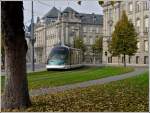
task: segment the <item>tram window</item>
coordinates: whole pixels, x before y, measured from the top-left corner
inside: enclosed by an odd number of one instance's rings
[[[49,56],[49,59],[57,59],[66,60],[68,57],[68,53],[69,51],[67,49],[63,48],[54,48],[51,52]]]

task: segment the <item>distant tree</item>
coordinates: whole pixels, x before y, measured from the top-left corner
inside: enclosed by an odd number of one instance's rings
[[[80,6],[81,4],[81,0],[78,0],[77,4],[78,3]]]
[[[103,46],[103,38],[101,37],[96,37],[95,43],[92,45],[93,55],[94,57],[95,53],[99,53],[98,54],[100,57],[101,60],[102,56],[101,58],[102,52],[103,48],[102,50]]]
[[[98,1],[99,5],[103,5],[104,3],[105,2],[100,0]]]
[[[102,0],[100,0],[98,1],[99,5],[103,5],[104,3],[104,1]],[[113,6],[115,2],[116,1],[110,1],[111,5]],[[82,1],[80,0],[76,2],[79,3],[77,4],[81,5]]]
[[[102,50],[102,45],[103,47],[102,43],[103,45],[103,39],[104,38],[100,37],[97,36],[94,44],[93,45],[94,49],[98,51],[99,52],[103,51]]]
[[[77,36],[74,40],[74,47],[82,50],[83,56],[83,62],[84,60],[84,54],[86,50],[84,43],[82,38],[78,37]]]
[[[115,27],[115,29],[112,35],[112,40],[110,44],[109,45],[109,49],[110,53],[114,56],[118,56],[122,54],[124,57],[124,65],[126,68],[126,55],[129,55],[130,56],[135,54],[137,50],[137,34],[133,24],[129,21],[128,22],[128,18],[125,11],[123,11],[121,19],[118,21]]]
[[[100,0],[98,1],[99,5],[103,5],[104,3],[104,1],[102,0]],[[115,1],[110,1],[111,5],[114,6]]]
[[[21,1],[2,1],[1,3],[1,7],[2,31],[2,38],[4,46],[5,56],[5,66],[6,70],[5,83],[4,94],[2,97],[2,101],[1,106],[3,109],[7,109],[7,108],[11,109],[16,108],[25,108],[31,105],[31,102],[29,97],[28,86],[26,70],[26,60],[27,44],[25,38],[24,28],[23,19],[23,2]]]

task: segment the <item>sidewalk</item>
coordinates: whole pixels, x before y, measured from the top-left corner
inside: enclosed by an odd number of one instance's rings
[[[47,71],[46,70],[45,68],[41,69],[39,69],[37,70],[36,68],[34,72]],[[1,70],[1,75],[0,76],[5,76],[5,71],[3,70]],[[33,72],[32,70],[28,70],[27,73],[29,73]]]
[[[54,93],[61,92],[72,89],[81,88],[83,88],[94,85],[98,85],[113,82],[111,81],[116,81],[121,80],[135,76],[136,76],[143,73],[143,72],[148,71],[148,68],[135,68],[135,71],[132,72],[119,75],[108,77],[100,79],[87,81],[86,82],[78,83],[67,85],[55,87],[49,88],[43,88],[35,90],[30,91],[30,95],[32,96],[36,96],[46,94],[50,94]]]

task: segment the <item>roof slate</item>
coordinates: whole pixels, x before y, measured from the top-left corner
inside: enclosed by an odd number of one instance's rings
[[[65,8],[63,11],[64,12],[60,12],[56,7],[53,7],[43,18],[43,19],[46,18],[58,18],[58,13],[64,13],[75,12],[76,14],[76,16],[77,14],[79,18],[80,17],[82,25],[83,24],[101,24],[102,26],[103,22],[103,15],[93,14],[95,13],[91,14],[79,13],[70,7]]]
[[[55,7],[53,7],[48,13],[44,15],[43,19],[46,18],[57,18],[58,17],[58,13],[60,13],[60,11]]]

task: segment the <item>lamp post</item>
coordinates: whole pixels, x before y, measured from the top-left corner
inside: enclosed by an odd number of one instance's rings
[[[33,68],[35,68],[34,65],[34,45],[35,41],[34,34],[34,23],[33,10],[33,2],[32,0],[32,5],[31,6],[32,10],[32,14],[31,25],[31,40],[30,38],[31,44],[31,59],[32,71],[36,70]]]
[[[107,51],[105,51],[106,63],[107,65]]]

